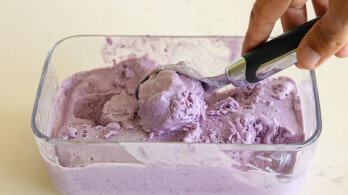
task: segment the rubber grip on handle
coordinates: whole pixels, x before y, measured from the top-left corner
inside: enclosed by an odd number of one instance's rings
[[[250,83],[254,83],[259,81],[263,79],[257,77],[256,74],[257,69],[262,65],[287,53],[297,48],[300,42],[306,34],[311,28],[321,17],[316,18],[288,31],[273,39],[246,53],[243,56],[246,62],[246,80]]]

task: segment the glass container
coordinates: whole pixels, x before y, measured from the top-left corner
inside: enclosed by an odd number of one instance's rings
[[[277,74],[291,77],[297,84],[302,103],[306,138],[304,142],[296,144],[227,144],[148,142],[86,141],[77,141],[57,139],[49,136],[53,119],[51,115],[57,92],[64,79],[77,72],[103,67],[110,66],[129,57],[140,57],[145,56],[161,64],[169,64],[184,60],[188,66],[193,66],[204,75],[215,75],[223,72],[225,65],[240,55],[243,37],[231,36],[75,36],[64,39],[55,44],[49,52],[44,65],[32,115],[32,128],[41,155],[45,163],[46,169],[55,188],[63,194],[295,194],[299,192],[304,183],[321,130],[321,119],[315,71],[300,70],[293,66]],[[60,162],[62,158],[77,162],[78,166],[69,166]]]

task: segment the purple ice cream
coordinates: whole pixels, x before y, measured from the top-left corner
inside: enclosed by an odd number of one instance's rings
[[[304,141],[304,125],[300,100],[295,82],[287,77],[271,78],[245,88],[232,88],[209,94],[205,92],[200,82],[168,70],[151,75],[149,79],[140,86],[138,101],[134,95],[136,87],[141,78],[159,64],[146,56],[139,58],[131,57],[114,64],[114,66],[77,73],[66,79],[60,87],[52,112],[52,119],[48,133],[53,138],[76,141],[119,141],[148,143],[153,142],[217,143],[236,144],[292,144]],[[260,170],[282,174],[292,173],[297,156],[292,152],[280,154],[242,151],[230,151],[208,144],[204,150],[198,146],[182,147],[179,152],[186,154],[175,156],[177,148],[168,146],[164,148],[148,145],[140,145],[132,147],[123,147],[121,142],[120,147],[72,145],[59,145],[54,148],[60,167],[47,162],[46,166],[57,175],[51,180],[62,193],[77,194],[92,194],[103,192],[102,194],[147,194],[151,193],[168,194],[189,194],[193,193],[204,194],[276,194],[280,191],[275,187],[259,188],[265,183],[277,183],[277,181],[264,181],[262,174],[247,172],[247,170]],[[283,184],[289,188],[295,188],[297,184]],[[68,182],[69,188],[65,190],[65,182]]]
[[[56,137],[66,139],[88,140],[101,139],[110,139],[128,141],[148,140],[157,141],[169,140],[174,141],[214,143],[275,144],[297,143],[304,140],[303,124],[300,101],[295,84],[291,79],[286,77],[272,78],[242,89],[231,89],[220,93],[206,94],[200,82],[168,70],[150,76],[148,80],[139,87],[139,102],[134,96],[136,84],[144,74],[157,64],[146,59],[135,59],[125,61],[111,68],[101,69],[76,74],[64,82],[62,90],[63,95],[56,101],[62,105],[57,110],[64,114],[63,120],[56,124],[55,128],[61,127],[53,133]],[[123,138],[124,132],[129,132],[128,140]]]
[[[164,70],[157,74],[151,75],[149,79],[139,87],[139,109],[138,114],[141,120],[140,123],[144,131],[149,132],[153,132],[159,135],[167,131],[189,131],[196,128],[201,120],[204,120],[206,106],[203,99],[204,91],[200,82],[178,74],[170,70]]]
[[[245,88],[234,88],[210,94],[205,92],[200,82],[169,70],[162,71],[156,74],[151,75],[149,79],[140,85],[138,101],[134,95],[136,85],[143,76],[158,64],[146,58],[125,60],[112,67],[78,73],[65,80],[62,85],[56,102],[52,132],[53,137],[71,140],[93,140],[177,142],[258,144],[291,144],[304,141],[303,120],[300,101],[294,81],[287,77],[271,78]],[[71,160],[71,156],[63,155],[65,150],[57,149],[58,154],[62,154],[59,160],[64,166],[79,166],[78,161]],[[93,157],[95,162],[105,159],[102,155]],[[243,160],[254,160],[247,156]]]
[[[189,142],[222,143],[257,144],[290,144],[304,141],[303,124],[300,107],[300,102],[295,83],[290,78],[284,77],[279,77],[266,80],[252,86],[241,89],[234,89],[221,93],[215,93],[205,99],[210,99],[210,103],[206,113],[206,120],[201,121],[200,127],[192,131],[186,136],[184,141]]]
[[[289,144],[304,141],[303,125],[300,102],[294,81],[286,77],[273,78],[242,89],[234,89],[226,91],[222,93],[206,94],[204,99],[204,90],[200,82],[197,81],[169,70],[166,70],[152,76],[140,86],[139,93],[139,109],[138,114],[140,118],[140,124],[146,132],[152,132],[159,134],[169,131],[186,131],[182,141],[189,142],[220,143],[261,144]],[[206,111],[207,104],[209,106]]]

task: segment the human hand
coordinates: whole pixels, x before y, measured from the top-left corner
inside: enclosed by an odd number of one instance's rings
[[[296,66],[303,69],[314,69],[321,65],[326,60],[333,55],[343,58],[348,56],[348,0],[312,0],[313,7],[317,16],[323,15],[322,17],[307,33],[300,43],[297,49],[297,62]],[[284,32],[287,31],[307,21],[306,4],[307,0],[257,0],[251,12],[248,30],[247,31],[243,45],[242,54],[254,48],[267,41],[276,22],[280,17]]]

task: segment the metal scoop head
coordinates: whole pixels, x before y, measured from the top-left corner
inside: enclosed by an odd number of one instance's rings
[[[136,98],[139,99],[139,88],[142,83],[149,79],[150,75],[155,74],[161,71],[166,70],[171,70],[188,77],[197,80],[201,82],[203,87],[206,92],[213,92],[231,83],[237,87],[243,87],[249,84],[245,79],[241,79],[246,82],[237,81],[236,79],[232,79],[226,74],[222,74],[218,76],[212,77],[203,77],[199,72],[192,68],[188,66],[177,64],[169,64],[171,65],[166,65],[160,66],[154,69],[144,77],[142,78],[137,86],[135,94]],[[240,71],[239,69],[238,72]]]

